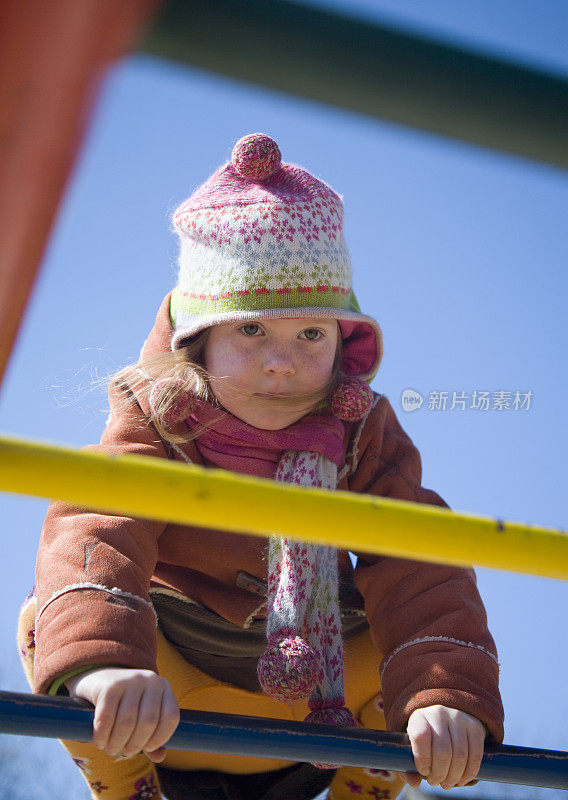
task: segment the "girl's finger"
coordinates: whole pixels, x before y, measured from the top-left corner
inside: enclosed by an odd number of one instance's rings
[[[151,760],[156,763],[160,763],[164,760],[166,753],[166,749],[162,747],[152,751],[144,750],[145,755]]]
[[[430,773],[432,761],[432,730],[426,719],[420,714],[415,714],[410,718],[407,730],[411,745],[416,768],[420,776],[427,777]]]
[[[110,691],[101,694],[95,704],[95,709],[93,727],[93,744],[98,748],[104,750],[106,749],[115,721],[121,694],[115,691]]]
[[[160,713],[158,723],[153,733],[146,743],[144,747],[145,752],[154,760],[156,760],[156,751],[164,749],[162,747],[171,737],[179,725],[180,717],[179,705],[176,699],[170,684],[166,683],[162,696]]]
[[[138,753],[144,749],[147,743],[153,735],[160,721],[160,714],[162,699],[162,694],[161,687],[160,686],[148,687],[142,694],[138,706],[138,715],[136,725],[130,737],[126,742],[121,751],[122,755],[127,758]]]
[[[439,731],[434,731],[432,737],[432,759],[430,771],[428,777],[428,783],[432,786],[438,785],[446,779],[452,760],[452,743],[448,727],[444,725]]]
[[[441,783],[442,789],[449,789],[456,785],[462,778],[469,758],[467,728],[463,727],[451,726],[450,730],[451,750],[452,748],[451,762],[446,776]]]
[[[123,692],[118,707],[114,724],[105,751],[109,756],[114,757],[120,756],[126,744],[129,740],[137,724],[138,718],[139,705],[142,693],[140,688],[134,686],[130,686]]]
[[[409,785],[413,788],[418,788],[422,780],[422,776],[418,774],[406,772],[407,773],[398,773],[401,780]]]
[[[465,785],[476,778],[483,758],[484,750],[485,731],[479,731],[476,727],[474,730],[468,729],[468,760],[461,779],[458,785],[461,786]]]

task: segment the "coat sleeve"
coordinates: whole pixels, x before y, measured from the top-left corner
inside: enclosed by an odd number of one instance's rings
[[[52,682],[59,676],[81,667],[109,664],[156,670],[156,616],[147,590],[157,561],[158,539],[166,524],[160,522],[111,515],[71,506],[62,502],[51,502],[41,534],[36,566],[37,604],[34,692],[47,693]],[[111,413],[99,446],[85,448],[93,452],[142,454],[158,457],[167,457],[164,444],[132,396],[114,384],[109,390]]]
[[[503,710],[498,687],[498,665],[496,647],[487,626],[486,612],[476,585],[476,576],[472,569],[359,553],[355,577],[356,584],[363,597],[374,643],[383,656],[380,667],[386,720],[390,730],[405,730],[410,715],[415,709],[440,704],[468,712],[485,723],[494,741],[501,742],[503,737]],[[358,449],[358,467],[350,482],[350,490],[391,498],[448,507],[439,495],[421,486],[421,462],[419,452],[401,427],[387,398],[380,397],[363,430]]]

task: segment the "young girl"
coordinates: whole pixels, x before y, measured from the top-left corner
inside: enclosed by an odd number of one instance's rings
[[[203,800],[310,800],[329,785],[329,799],[397,797],[405,781],[416,787],[422,778],[446,788],[471,782],[477,774],[487,733],[499,743],[503,733],[496,652],[472,570],[358,553],[355,572],[347,553],[272,537],[269,544],[256,537],[98,513],[54,501],[47,514],[37,559],[37,590],[24,605],[19,623],[19,642],[27,675],[36,693],[66,693],[89,700],[96,707],[93,744],[64,742],[96,797],[112,800],[156,798]],[[343,235],[342,200],[328,185],[297,165],[282,163],[278,145],[264,134],[251,134],[236,143],[232,156],[175,213],[174,222],[181,239],[179,283],[163,302],[136,367],[124,369],[110,384],[110,414],[100,447],[104,452],[144,454],[283,481],[446,506],[437,494],[421,487],[420,455],[401,428],[386,397],[372,393],[368,386],[381,362],[382,338],[378,324],[360,311],[352,291],[350,262]],[[163,749],[179,721],[179,707],[277,718],[408,731],[419,775],[299,764],[276,760],[181,752]]]

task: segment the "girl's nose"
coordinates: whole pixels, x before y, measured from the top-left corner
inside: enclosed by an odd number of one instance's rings
[[[263,372],[266,374],[293,375],[295,371],[294,361],[290,353],[285,349],[274,348],[265,353],[263,361]]]

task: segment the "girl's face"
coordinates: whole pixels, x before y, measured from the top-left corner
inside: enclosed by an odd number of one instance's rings
[[[316,401],[312,396],[307,402],[306,395],[321,390],[332,375],[338,341],[338,325],[336,321],[310,318],[233,322],[216,325],[211,328],[204,352],[205,366],[210,376],[210,386],[216,398],[227,411],[249,424],[265,430],[280,430],[294,423],[314,407]]]

